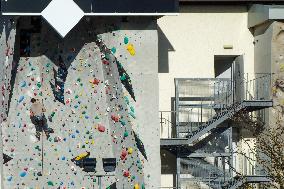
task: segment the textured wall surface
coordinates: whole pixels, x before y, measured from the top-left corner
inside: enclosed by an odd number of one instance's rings
[[[14,21],[7,17],[2,17],[1,20],[1,25],[0,52],[0,61],[1,59],[0,68],[0,85],[1,89],[0,98],[1,105],[0,106],[0,124],[2,128],[2,126],[7,117],[8,109],[8,103],[10,95],[10,90],[11,72],[13,65],[13,60],[14,44],[16,31],[15,28],[16,25]],[[3,156],[2,149],[1,147],[0,160],[0,179],[1,185],[0,183],[1,188],[3,188],[3,184],[2,179],[3,172],[2,168],[3,162]],[[2,147],[2,139],[0,142],[0,146]],[[2,137],[2,133],[0,129],[0,133]]]
[[[41,31],[36,31],[31,28],[29,18],[19,19],[16,44],[20,47],[15,49],[15,60],[17,64],[11,98],[9,116],[2,129],[4,153],[13,159],[4,165],[4,171],[3,178],[5,189],[18,188],[75,188],[98,188],[100,183],[102,188],[117,188],[121,189],[142,188],[158,188],[160,179],[158,105],[157,52],[157,37],[155,21],[148,19],[131,19],[127,22],[121,22],[121,18],[85,18],[70,32],[66,38],[62,39],[46,23],[42,24]],[[30,117],[31,98],[38,98],[45,106],[48,127],[54,130],[49,139],[43,131],[38,141],[35,126]],[[116,158],[116,168],[114,172],[106,173],[102,162],[103,158]],[[81,163],[92,158],[96,158],[96,172],[88,172],[84,171]],[[30,41],[30,45],[25,45],[26,38]]]
[[[272,95],[274,103],[274,106],[270,114],[270,124],[273,126],[276,122],[279,119],[282,123],[284,120],[284,88],[283,84],[284,80],[284,23],[276,21],[272,23],[272,25],[273,29],[271,41],[271,69],[273,73],[275,73],[273,76],[272,85],[273,83]]]

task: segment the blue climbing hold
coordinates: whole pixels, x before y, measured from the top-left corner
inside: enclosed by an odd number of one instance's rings
[[[25,97],[24,96],[20,96],[18,100],[18,103],[21,103],[24,99]]]
[[[25,172],[21,172],[20,175],[20,177],[24,177],[28,174]]]

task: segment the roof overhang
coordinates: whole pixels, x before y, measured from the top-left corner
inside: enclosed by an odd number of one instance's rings
[[[284,5],[270,5],[254,4],[250,9],[248,15],[248,28],[251,28],[262,24],[272,20],[284,20]]]
[[[64,38],[74,26],[80,21],[83,16],[153,16],[178,15],[178,0],[1,0],[1,11],[2,15],[11,16],[41,16]]]
[[[178,7],[179,3],[178,0],[73,0],[83,11],[87,15],[112,16],[120,16],[143,15],[147,16],[158,15],[176,15],[178,12]],[[1,0],[1,10],[3,15],[41,15],[41,12],[50,4],[52,0]]]

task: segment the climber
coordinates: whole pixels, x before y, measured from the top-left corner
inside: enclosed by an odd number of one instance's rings
[[[32,122],[35,126],[36,130],[36,136],[39,141],[40,139],[40,132],[44,131],[48,140],[49,136],[50,138],[50,133],[54,133],[53,129],[49,128],[48,129],[47,121],[46,116],[45,118],[44,112],[46,112],[46,110],[43,103],[39,102],[39,100],[34,98],[32,98],[31,101],[32,104],[30,108],[30,118]]]

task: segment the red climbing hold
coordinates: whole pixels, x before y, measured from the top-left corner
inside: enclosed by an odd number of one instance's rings
[[[102,63],[106,65],[109,65],[109,62],[106,60],[102,60]]]
[[[129,171],[124,171],[123,174],[124,177],[129,177],[130,174]]]
[[[98,126],[98,130],[101,132],[105,132],[105,127],[103,125],[99,124]]]
[[[122,160],[126,159],[126,157],[128,153],[126,150],[122,150],[121,156],[120,156]]]
[[[119,118],[120,120],[119,116],[115,115],[112,115],[111,118],[113,121],[118,122],[119,122]]]
[[[90,82],[93,84],[98,85],[100,82],[100,80],[99,80],[95,78],[95,79]]]

